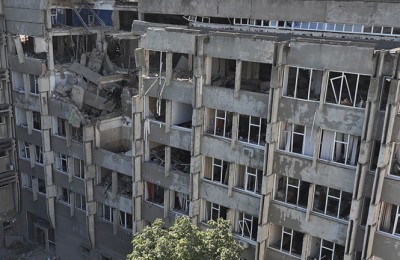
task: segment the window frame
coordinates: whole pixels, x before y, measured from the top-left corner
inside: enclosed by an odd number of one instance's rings
[[[243,212],[239,212],[238,219],[238,225],[237,234],[241,237],[254,241],[257,241],[258,225],[258,217],[253,216],[249,214]],[[245,228],[244,230],[246,224],[247,228],[247,232],[249,233],[249,236],[246,235]],[[253,234],[253,229],[255,225],[255,234]],[[250,223],[250,229],[248,224],[248,223]]]

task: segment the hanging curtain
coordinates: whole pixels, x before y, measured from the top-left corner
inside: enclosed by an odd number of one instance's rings
[[[317,133],[316,129],[312,129],[311,127],[307,127],[305,128],[304,147],[304,155],[311,156],[313,156],[315,140]]]
[[[380,228],[383,231],[392,233],[390,229],[391,215],[392,207],[393,205],[388,203],[384,203],[383,209],[382,210],[382,214]]]
[[[155,200],[155,185],[152,183],[147,183],[148,199],[148,200],[153,201]]]
[[[350,165],[354,165],[357,163],[357,159],[358,155],[360,138],[355,136],[350,136],[349,139],[349,151],[348,158],[350,162]]]
[[[225,169],[225,174],[222,175],[224,176],[223,183],[227,185],[228,185],[229,175],[229,165],[231,164],[227,163],[224,162],[222,166],[223,166],[223,170],[222,168],[223,172]],[[225,164],[225,168],[224,166]]]
[[[334,133],[333,131],[323,130],[321,145],[320,158],[326,160],[332,160],[332,147],[334,143]]]

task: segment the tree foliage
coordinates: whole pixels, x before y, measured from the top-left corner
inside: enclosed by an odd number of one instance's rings
[[[132,242],[133,246],[133,252],[126,257],[130,260],[202,260],[206,259],[235,260],[239,258],[243,249],[237,242],[230,231],[230,222],[224,219],[212,220],[207,223],[212,227],[204,231],[192,224],[192,220],[188,217],[182,217],[177,219],[174,225],[167,230],[163,228],[164,222],[158,218],[151,226],[147,226],[142,232],[136,234]]]

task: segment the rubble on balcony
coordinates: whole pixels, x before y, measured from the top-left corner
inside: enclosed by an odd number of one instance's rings
[[[172,147],[171,148],[171,165],[172,169],[180,171],[186,173],[190,174],[190,164],[191,156],[189,151],[187,151],[180,149]]]
[[[165,147],[164,145],[160,145],[150,149],[150,158],[149,162],[157,164],[161,166],[165,166]]]

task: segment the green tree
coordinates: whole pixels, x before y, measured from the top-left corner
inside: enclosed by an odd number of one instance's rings
[[[221,260],[235,260],[239,258],[243,249],[237,242],[230,231],[230,222],[224,219],[212,220],[208,222],[210,228],[204,231],[192,224],[192,220],[188,217],[182,217],[177,219],[174,225],[167,230],[163,229],[164,223],[162,220],[158,219],[150,226],[145,227],[143,231],[135,235],[132,242],[133,246],[133,252],[126,257],[130,260],[206,260],[210,259]]]

